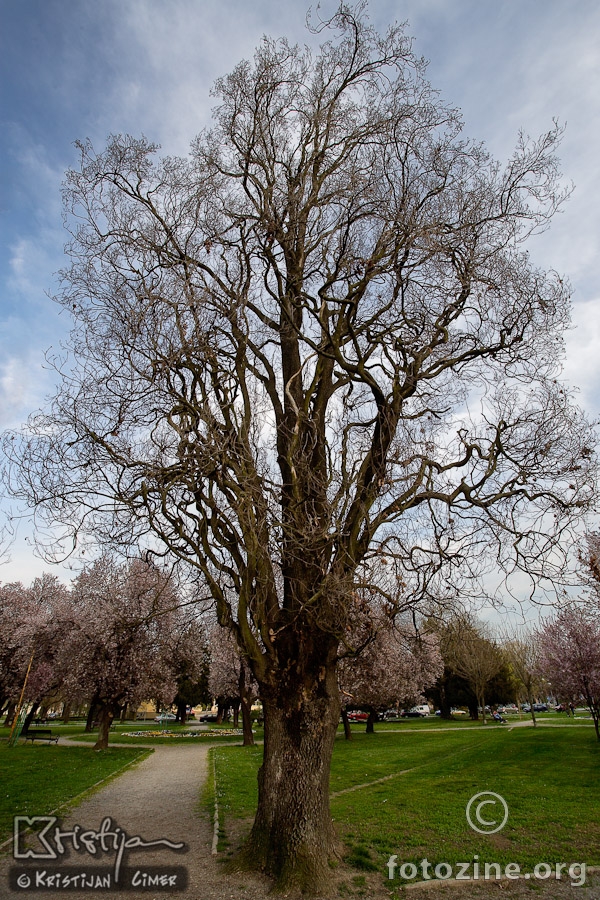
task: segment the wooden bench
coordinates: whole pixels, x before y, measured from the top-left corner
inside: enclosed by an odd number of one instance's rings
[[[29,730],[23,733],[26,741],[31,739],[32,743],[37,739],[44,740],[51,742],[58,743],[59,738],[58,735],[52,735],[51,729],[37,729],[33,730]]]

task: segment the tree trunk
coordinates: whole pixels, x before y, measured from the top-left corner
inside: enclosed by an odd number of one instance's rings
[[[440,698],[440,718],[447,720],[452,720],[452,715],[451,704],[447,696],[443,683],[440,686],[439,694]]]
[[[114,709],[109,704],[103,705],[100,713],[98,737],[93,749],[96,750],[104,750],[108,748],[109,734],[110,729],[115,713]]]
[[[232,703],[233,713],[233,728],[237,729],[239,726],[239,718],[240,702],[236,700]]]
[[[483,691],[482,691],[477,700],[478,704],[482,711],[482,724],[485,725],[487,724],[486,718],[485,701],[485,695]]]
[[[84,731],[86,733],[91,733],[93,730],[93,723],[96,715],[98,711],[98,700],[95,695],[90,702],[90,704],[86,721],[86,725]]]
[[[378,721],[378,717],[376,711],[370,707],[368,718],[366,724],[366,734],[374,734],[374,724]]]
[[[39,703],[35,702],[32,706],[26,717],[24,722],[22,731],[26,732],[30,726],[33,719],[39,707]]]
[[[533,722],[533,726],[536,727],[537,725],[535,713],[534,708],[534,701],[531,692],[528,692],[528,701],[530,708],[530,714]]]
[[[16,702],[10,702],[7,708],[4,724],[5,727],[11,727],[13,723],[14,717],[16,710]]]
[[[184,725],[187,719],[187,705],[185,701],[184,701],[177,704],[176,717],[176,721],[180,722],[180,724]]]
[[[592,717],[595,729],[597,740],[600,741],[600,729],[599,725],[600,713],[600,709],[598,703],[590,690],[586,679],[585,688],[585,692],[586,700],[590,714]]]
[[[258,867],[274,878],[279,889],[293,888],[321,894],[331,876],[330,862],[337,854],[335,835],[329,807],[329,781],[331,757],[340,713],[340,703],[334,663],[323,665],[309,678],[305,670],[297,681],[289,671],[270,686],[260,685],[265,717],[264,755],[258,778],[259,796],[256,816],[245,850],[245,858],[252,868]]]
[[[344,730],[344,736],[346,740],[352,740],[352,733],[349,719],[348,718],[348,711],[346,706],[343,706],[341,712],[342,719]]]
[[[71,711],[71,703],[66,701],[63,706],[62,715],[62,720],[63,724],[68,724],[70,719]]]

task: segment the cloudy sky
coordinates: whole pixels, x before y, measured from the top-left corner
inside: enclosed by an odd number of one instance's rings
[[[0,224],[0,430],[19,426],[52,389],[51,373],[44,367],[44,351],[58,347],[70,324],[47,297],[54,291],[64,240],[61,218],[60,187],[65,169],[76,164],[75,140],[89,138],[100,149],[110,133],[145,134],[170,154],[185,154],[193,136],[210,121],[212,81],[251,54],[263,34],[286,36],[292,41],[315,42],[305,29],[306,6],[297,0],[164,0],[26,0],[0,0]],[[600,237],[600,181],[597,162],[600,142],[600,3],[591,0],[435,0],[371,0],[371,19],[380,29],[393,20],[408,21],[417,52],[430,60],[429,77],[445,98],[463,110],[466,135],[483,140],[497,157],[506,160],[521,130],[535,136],[550,128],[554,117],[567,126],[560,156],[565,179],[575,184],[574,194],[549,231],[530,246],[534,260],[567,276],[573,287],[573,330],[569,335],[564,377],[580,389],[579,402],[593,418],[600,414],[600,289],[598,285],[598,244]],[[23,520],[8,563],[0,567],[0,581],[29,580],[47,566],[32,556],[27,525]],[[321,16],[334,12],[335,0],[321,0]]]

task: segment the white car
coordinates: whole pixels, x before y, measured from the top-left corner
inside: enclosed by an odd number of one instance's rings
[[[430,715],[430,709],[428,705],[424,704],[412,707],[410,710],[402,710],[401,717],[424,717]]]
[[[172,713],[162,713],[156,716],[154,720],[156,722],[172,721],[176,721],[176,715]]]

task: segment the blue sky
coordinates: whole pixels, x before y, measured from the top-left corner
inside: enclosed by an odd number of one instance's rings
[[[89,137],[100,149],[109,133],[143,134],[162,145],[164,153],[185,154],[194,135],[210,122],[212,81],[251,53],[264,33],[302,42],[315,40],[304,30],[306,7],[300,2],[265,0],[110,0],[0,0],[0,429],[19,426],[52,389],[52,375],[44,365],[44,350],[58,347],[70,324],[47,297],[55,289],[64,240],[61,218],[60,185],[65,169],[77,162],[73,141]],[[500,160],[509,156],[520,129],[534,136],[550,128],[554,116],[567,126],[561,154],[564,177],[575,184],[575,193],[550,230],[531,244],[531,254],[538,264],[557,269],[574,287],[574,329],[569,336],[564,378],[580,388],[580,403],[592,418],[600,414],[600,289],[598,279],[598,249],[600,237],[600,181],[597,162],[600,140],[600,3],[591,0],[433,0],[371,0],[371,19],[381,29],[392,20],[407,21],[418,52],[430,60],[429,77],[445,98],[463,110],[466,135],[483,140]],[[25,520],[11,551],[11,561],[0,568],[0,581],[29,580],[48,566],[32,556]],[[322,0],[321,15],[333,12],[336,2]]]

